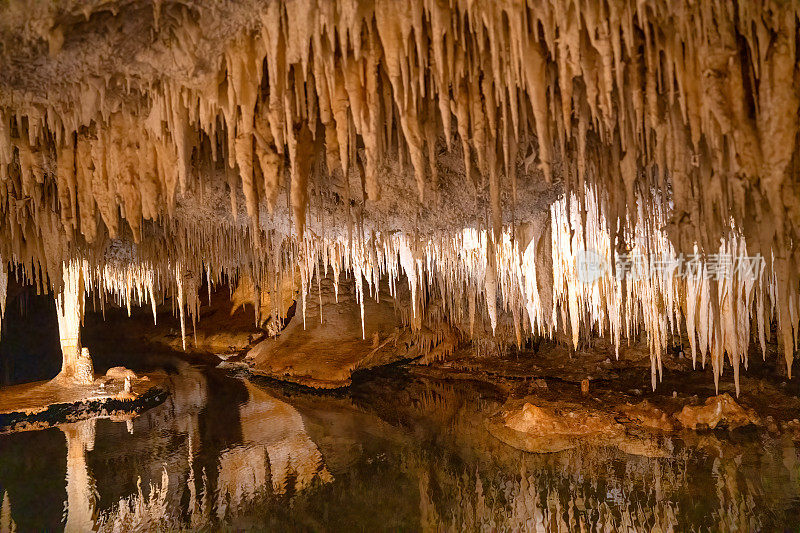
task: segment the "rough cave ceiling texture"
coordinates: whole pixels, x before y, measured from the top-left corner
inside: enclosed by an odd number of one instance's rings
[[[583,0],[294,0],[214,2],[154,0],[37,2],[0,0],[0,255],[29,280],[60,293],[69,264],[78,262],[88,288],[124,303],[153,303],[175,294],[181,312],[195,313],[200,282],[247,275],[257,291],[280,287],[286,277],[297,280],[304,297],[324,271],[354,275],[359,299],[375,294],[382,275],[409,285],[412,328],[435,316],[469,337],[482,320],[500,342],[561,331],[577,343],[580,334],[607,334],[618,345],[643,327],[651,344],[654,386],[670,334],[688,334],[694,355],[709,356],[718,380],[726,355],[737,376],[752,337],[764,348],[773,317],[790,371],[798,316],[800,185],[798,178],[798,2],[793,1]],[[738,257],[760,254],[767,260],[761,279],[693,280],[662,272],[624,283],[609,270],[592,283],[578,281],[576,252],[589,248],[610,263],[621,252],[727,254]],[[435,301],[440,312],[425,312]]]

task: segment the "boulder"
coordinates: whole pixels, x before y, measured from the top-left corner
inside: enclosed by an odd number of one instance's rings
[[[330,389],[348,386],[354,371],[388,364],[407,357],[407,349],[401,333],[404,329],[394,307],[394,301],[383,288],[378,302],[368,294],[366,284],[363,308],[363,335],[361,307],[356,300],[353,280],[340,280],[337,299],[333,280],[323,277],[318,290],[312,290],[307,296],[304,312],[302,301],[298,301],[296,313],[284,330],[274,337],[265,339],[250,350],[245,359],[252,373],[316,388]]]
[[[695,429],[704,426],[714,429],[718,426],[724,426],[731,429],[752,424],[760,425],[760,420],[753,410],[742,408],[729,394],[726,393],[708,398],[702,406],[685,406],[677,416],[678,421],[686,428]]]
[[[592,409],[582,405],[565,402],[549,402],[536,398],[527,398],[523,400],[510,400],[498,414],[489,423],[490,433],[503,442],[515,448],[534,453],[554,453],[584,445],[603,446],[613,446],[628,454],[652,457],[660,457],[666,454],[657,444],[655,440],[627,434],[623,425],[616,421],[613,413]]]
[[[617,407],[617,410],[628,418],[636,423],[640,426],[650,429],[654,429],[665,432],[670,432],[674,430],[674,424],[665,412],[651,404],[646,400],[636,404],[627,403],[621,406]]]

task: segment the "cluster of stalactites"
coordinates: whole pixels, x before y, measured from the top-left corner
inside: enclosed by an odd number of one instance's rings
[[[360,232],[354,237],[318,237],[309,232],[301,239],[274,233],[262,233],[263,251],[254,255],[249,229],[212,226],[175,227],[174,253],[167,255],[165,244],[151,239],[139,245],[114,242],[102,256],[66,262],[59,299],[80,289],[97,295],[102,307],[108,298],[121,307],[150,304],[155,318],[157,305],[170,295],[174,313],[179,316],[185,348],[187,312],[193,326],[199,314],[199,290],[203,282],[210,288],[246,275],[252,282],[255,303],[259,301],[259,291],[279,291],[286,283],[298,285],[298,309],[305,321],[306,298],[319,288],[320,277],[332,276],[337,296],[341,275],[352,276],[363,323],[365,298],[379,299],[382,285],[394,299],[405,323],[418,332],[430,333],[430,350],[441,344],[445,334],[430,325],[434,322],[450,324],[465,339],[521,344],[530,337],[552,337],[560,331],[577,348],[582,335],[608,336],[616,350],[642,332],[646,334],[651,355],[653,388],[661,377],[662,359],[669,345],[687,337],[693,361],[711,362],[716,385],[724,369],[726,354],[738,388],[740,364],[747,368],[749,347],[756,341],[765,357],[773,318],[789,335],[779,333],[790,375],[797,340],[798,294],[780,295],[774,262],[760,264],[750,277],[731,269],[731,275],[715,280],[707,260],[700,253],[696,276],[685,276],[678,270],[653,266],[676,261],[678,255],[661,229],[665,212],[640,212],[652,223],[642,224],[625,236],[628,255],[657,258],[658,263],[641,262],[623,278],[616,269],[624,257],[613,242],[595,190],[585,192],[585,212],[575,197],[560,200],[535,220],[505,228],[497,240],[492,229],[468,228],[456,233],[421,237],[398,233]],[[721,242],[717,254],[734,262],[752,257],[742,236],[732,228],[728,239]],[[79,339],[77,315],[60,329]],[[271,299],[273,317],[285,317],[282,298]],[[587,273],[587,256],[596,269]],[[785,296],[788,312],[781,308]]]
[[[790,175],[797,144],[798,101],[796,48],[798,4],[791,2],[696,3],[687,1],[513,2],[414,0],[271,1],[253,16],[261,23],[231,38],[218,61],[218,71],[184,83],[168,79],[141,85],[141,80],[128,80],[148,104],[131,109],[108,95],[104,83],[88,83],[60,96],[53,90],[52,102],[0,110],[0,165],[4,218],[46,209],[46,205],[22,205],[49,172],[56,177],[55,199],[66,232],[80,231],[90,242],[96,235],[98,218],[116,235],[120,210],[138,239],[142,220],[172,214],[178,195],[208,161],[223,161],[234,189],[241,183],[253,228],[257,228],[261,201],[273,207],[287,171],[294,226],[300,236],[305,227],[309,180],[315,159],[325,159],[328,174],[358,169],[367,199],[379,198],[381,169],[388,154],[410,162],[421,201],[436,184],[436,142],[461,142],[467,184],[488,184],[495,238],[500,237],[502,178],[516,191],[518,158],[537,163],[548,181],[557,170],[583,203],[584,182],[603,186],[609,193],[608,218],[636,222],[635,192],[656,186],[673,188],[672,238],[684,250],[696,242],[712,251],[729,226],[729,213],[748,234],[752,248],[786,250],[797,239],[800,211]],[[186,16],[172,39],[202,39],[202,9],[199,23]],[[188,43],[174,42],[175,63],[199,64]],[[11,162],[19,165],[19,180],[8,187]],[[9,221],[8,233],[29,231],[29,225]]]
[[[582,335],[608,336],[618,356],[621,345],[645,332],[650,350],[653,389],[662,377],[662,361],[670,345],[683,344],[685,338],[694,364],[711,362],[716,387],[728,359],[738,392],[740,366],[747,368],[749,350],[755,341],[766,358],[771,322],[776,321],[789,377],[798,340],[797,332],[800,303],[797,290],[780,293],[776,254],[763,257],[749,249],[741,232],[731,225],[727,235],[711,253],[678,254],[662,228],[666,216],[659,201],[649,205],[641,200],[638,216],[647,222],[614,237],[609,230],[596,191],[588,188],[582,210],[576,194],[553,204],[549,213],[527,223],[505,228],[497,240],[492,230],[476,229],[421,239],[397,233],[386,235],[372,233],[357,240],[305,238],[298,259],[301,272],[303,307],[306,293],[313,290],[313,276],[327,276],[329,264],[337,281],[340,269],[355,276],[356,299],[363,304],[364,297],[379,298],[380,279],[388,278],[389,293],[397,299],[399,282],[407,282],[410,301],[401,303],[401,311],[410,327],[420,329],[433,301],[435,315],[457,327],[465,338],[482,339],[483,326],[476,328],[476,321],[488,323],[493,335],[503,323],[496,342],[516,341],[518,347],[526,338],[563,333],[577,349]],[[617,246],[621,239],[627,248]]]
[[[646,334],[651,358],[651,378],[654,389],[662,374],[662,359],[670,345],[681,344],[686,337],[694,366],[699,356],[703,369],[710,358],[716,388],[727,359],[733,370],[735,386],[738,394],[740,365],[748,366],[748,353],[755,340],[766,358],[771,322],[775,320],[789,378],[798,341],[798,320],[800,316],[800,296],[797,285],[781,290],[785,285],[775,251],[763,256],[749,249],[741,232],[731,224],[727,237],[720,240],[717,248],[703,255],[696,245],[691,254],[678,254],[663,228],[666,215],[657,202],[652,210],[641,200],[638,216],[644,222],[624,236],[625,249],[612,239],[596,195],[590,189],[586,194],[587,211],[580,210],[575,202],[559,201],[552,206],[553,230],[553,263],[556,293],[553,312],[561,313],[561,323],[577,348],[580,331],[609,335],[618,352],[621,342],[636,337],[641,330]]]

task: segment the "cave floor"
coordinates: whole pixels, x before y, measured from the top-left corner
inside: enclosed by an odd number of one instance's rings
[[[640,343],[622,347],[618,358],[611,346],[598,339],[592,346],[574,352],[561,345],[549,344],[536,350],[507,355],[478,355],[472,350],[461,350],[446,360],[427,365],[408,365],[409,372],[423,378],[480,383],[496,389],[498,395],[510,403],[526,400],[530,403],[566,407],[575,412],[583,410],[608,413],[630,430],[639,431],[644,421],[662,431],[682,428],[677,419],[684,408],[697,409],[716,398],[726,401],[728,397],[750,415],[750,425],[761,428],[774,435],[785,435],[800,442],[800,380],[787,378],[775,345],[764,360],[760,353],[751,354],[747,370],[742,369],[738,395],[730,366],[725,367],[716,390],[710,364],[703,365],[700,356],[694,365],[690,356],[677,350],[662,357],[662,375],[656,377],[656,389],[651,388],[650,356],[646,345]],[[641,419],[648,410],[646,418],[660,418],[665,414],[668,423]]]
[[[150,375],[145,374],[132,382],[130,394],[124,391],[124,381],[97,377],[92,384],[84,385],[55,378],[51,380],[19,384],[0,388],[0,433],[40,429],[64,422],[99,416],[124,416],[128,412],[139,411],[165,395],[166,386],[162,375],[155,373]]]

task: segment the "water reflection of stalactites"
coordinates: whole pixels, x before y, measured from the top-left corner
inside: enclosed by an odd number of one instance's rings
[[[107,421],[99,421],[95,450],[89,458],[104,508],[103,515],[126,514],[125,510],[115,505],[110,510],[107,503],[131,500],[131,504],[142,505],[136,498],[140,485],[147,496],[149,485],[163,491],[162,477],[165,469],[170,479],[166,496],[170,510],[179,509],[183,504],[187,480],[193,468],[198,467],[198,455],[202,449],[201,420],[207,411],[210,386],[208,374],[204,369],[193,366],[178,358],[162,358],[156,360],[170,372],[155,370],[164,373],[163,378],[169,382],[170,394],[162,404],[144,412],[132,420],[133,432],[123,431],[123,425]],[[106,516],[106,523],[114,523],[114,517]]]
[[[309,486],[317,479],[328,483],[332,478],[316,445],[307,434],[301,417],[297,410],[250,383],[245,381],[249,400],[239,407],[243,445],[226,450],[220,455],[216,505],[216,515],[221,518],[240,507],[255,495],[271,487],[273,493],[282,494],[288,491],[297,492]]]
[[[16,524],[13,519],[11,513],[11,505],[10,498],[7,492],[3,491],[2,504],[0,504],[0,533],[11,533],[16,532]]]
[[[86,460],[86,453],[94,448],[96,419],[91,419],[58,426],[66,437],[67,449],[67,460],[66,483],[67,500],[64,505],[66,514],[65,527],[66,532],[79,532],[92,530],[95,524],[94,513],[96,498],[96,493],[93,480],[89,471]]]
[[[583,448],[542,457],[524,456],[516,472],[494,464],[485,464],[477,470],[463,470],[443,460],[414,452],[407,453],[404,462],[419,475],[421,527],[426,531],[476,530],[541,531],[667,531],[690,530],[739,531],[772,530],[786,523],[786,519],[797,521],[796,509],[787,506],[783,496],[798,493],[796,462],[787,470],[779,459],[782,443],[766,443],[766,453],[753,464],[745,451],[712,458],[692,452],[682,453],[671,459],[637,458],[621,455],[616,450]],[[601,464],[619,464],[625,460],[623,472],[612,472],[613,466],[604,471]],[[783,448],[791,463],[797,460],[796,448]]]
[[[137,493],[125,498],[120,499],[117,505],[99,517],[97,532],[122,533],[132,531],[165,530],[179,529],[180,523],[171,519],[168,509],[169,477],[165,468],[162,472],[161,484],[157,485],[150,484],[147,498],[143,493],[141,485],[141,477],[137,481]]]
[[[258,496],[294,494],[318,482],[325,483],[332,480],[321,453],[306,431],[302,418],[296,409],[246,381],[237,383],[247,399],[239,404],[238,414],[227,417],[238,427],[231,432],[236,445],[221,449],[215,448],[216,442],[201,442],[205,432],[201,418],[208,416],[206,404],[209,390],[206,376],[192,367],[185,367],[174,381],[173,394],[163,407],[147,412],[133,423],[140,428],[127,439],[132,439],[124,449],[136,456],[138,450],[164,450],[179,438],[184,439],[175,452],[143,460],[134,472],[138,479],[135,492],[119,499],[117,503],[101,512],[95,524],[93,518],[96,497],[86,461],[86,451],[92,449],[93,437],[87,426],[71,425],[63,428],[68,440],[68,530],[127,531],[131,530],[205,528],[236,515]],[[105,441],[101,453],[105,460],[128,457]],[[215,476],[208,476],[209,459],[216,463]],[[105,437],[116,436],[105,426]],[[160,469],[160,479],[153,473]],[[147,481],[143,490],[142,477]]]
[[[523,467],[517,476],[505,478],[496,471],[485,485],[482,478],[486,473],[460,475],[452,497],[456,500],[446,505],[439,505],[427,473],[421,474],[420,493],[420,506],[423,531],[449,531],[453,530],[482,531],[503,530],[513,531],[560,532],[581,531],[656,530],[667,531],[674,530],[677,523],[671,503],[648,506],[632,504],[619,509],[616,504],[607,502],[607,493],[600,493],[597,486],[570,478],[563,478],[560,483],[552,479],[543,480],[528,472]],[[436,509],[447,509],[442,514]]]
[[[201,490],[198,495],[198,484],[195,476],[194,465],[194,447],[193,440],[190,436],[188,440],[188,453],[189,475],[186,483],[189,493],[189,500],[188,504],[190,527],[194,530],[198,529],[205,523],[207,523],[209,515],[209,508],[208,481],[204,468],[202,471],[200,479]]]
[[[160,484],[150,485],[148,496],[143,495],[139,480],[137,493],[123,499],[100,517],[98,530],[113,532],[158,529],[202,529],[211,526],[212,518],[221,521],[234,515],[257,496],[270,492],[281,495],[289,490],[296,492],[308,487],[316,480],[328,483],[332,478],[317,447],[307,434],[299,413],[290,406],[246,382],[249,400],[240,406],[242,445],[224,450],[219,454],[217,484],[212,511],[209,501],[208,480],[204,472],[199,480],[195,478],[193,443],[190,435],[188,456],[189,470],[187,482],[189,523],[182,522],[178,513],[170,512],[168,495],[169,489],[169,477],[164,469]],[[294,483],[287,487],[289,479]]]
[[[175,430],[191,436],[195,442],[199,442],[199,424],[198,417],[201,410],[206,406],[208,398],[208,379],[203,371],[183,361],[175,360],[170,362],[177,367],[178,373],[170,382],[171,393],[165,403],[166,409],[162,411],[154,411],[153,415],[157,416],[163,413],[166,418],[163,422],[172,424]]]
[[[171,393],[165,403],[130,422],[126,421],[127,432],[132,434],[121,448],[114,444],[119,436],[112,428],[117,425],[105,423],[99,462],[95,466],[101,467],[106,490],[118,490],[129,483],[132,463],[137,465],[133,471],[137,478],[136,492],[120,498],[118,504],[96,516],[95,508],[99,498],[87,460],[87,453],[95,448],[96,419],[59,426],[67,440],[67,491],[65,531],[89,531],[95,528],[105,531],[127,531],[144,525],[169,524],[168,508],[177,508],[181,500],[181,490],[177,483],[170,487],[168,473],[180,479],[192,467],[196,450],[191,443],[200,443],[200,428],[199,417],[207,402],[208,390],[205,372],[182,361],[176,359],[169,362],[179,372],[169,376]],[[184,454],[163,455],[163,450],[179,436],[189,443]],[[142,478],[151,479],[146,498],[142,490]],[[109,470],[103,466],[109,463],[118,465],[121,460],[124,467]],[[131,427],[140,429],[131,432]]]
[[[273,391],[228,376],[185,368],[171,401],[134,419],[135,432],[130,436],[119,423],[98,421],[95,440],[78,425],[64,426],[68,449],[68,529],[90,529],[93,507],[100,510],[96,531],[242,529],[264,524],[286,529],[293,525],[320,529],[321,516],[329,529],[381,529],[542,531],[657,530],[774,530],[796,525],[800,500],[790,500],[800,492],[798,450],[790,440],[780,441],[757,433],[695,432],[659,437],[668,457],[629,456],[616,448],[585,445],[559,453],[533,454],[513,449],[489,434],[485,419],[501,405],[492,389],[423,379],[359,385],[354,392],[355,399]],[[11,503],[20,524],[25,498],[11,485],[0,509],[0,532],[11,529]],[[97,478],[98,496],[92,494],[92,477]],[[337,474],[338,482],[325,485],[332,478],[329,469]],[[59,450],[64,437],[55,429]]]
[[[490,436],[483,421],[493,410],[490,390],[486,401],[468,386],[416,378],[387,394],[371,387],[359,393],[363,405],[393,424],[413,429],[414,441],[401,452],[403,469],[419,481],[419,516],[423,531],[470,530],[548,531],[655,530],[710,530],[731,531],[770,530],[797,523],[798,502],[790,497],[800,492],[798,449],[795,444],[753,434],[727,437],[727,433],[686,433],[676,437],[643,433],[644,437],[657,440],[666,457],[633,456],[611,446],[585,446],[554,454],[534,454],[517,451]]]

